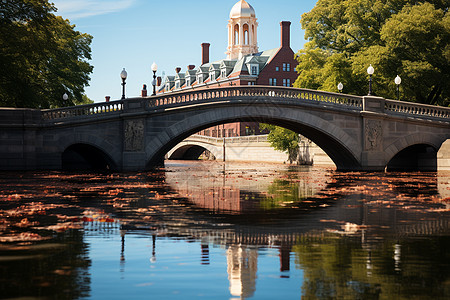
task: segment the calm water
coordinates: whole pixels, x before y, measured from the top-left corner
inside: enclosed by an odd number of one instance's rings
[[[338,173],[326,168],[310,167],[290,167],[282,165],[205,162],[170,162],[162,170],[148,173],[88,174],[54,172],[0,173],[0,298],[55,299],[414,299],[450,299],[450,173]]]

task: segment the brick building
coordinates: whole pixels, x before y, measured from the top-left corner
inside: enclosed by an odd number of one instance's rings
[[[291,86],[297,77],[296,68],[297,62],[294,57],[294,53],[290,46],[290,28],[291,22],[285,21],[280,22],[281,32],[281,42],[279,47],[264,51],[259,51],[257,43],[257,29],[258,25],[255,11],[252,6],[245,1],[241,0],[234,5],[230,12],[230,18],[228,22],[228,37],[227,58],[213,62],[209,62],[209,43],[202,43],[202,64],[197,68],[191,64],[183,74],[180,68],[176,68],[176,74],[172,76],[166,76],[157,88],[157,93],[167,93],[191,89],[212,88],[227,85],[259,85],[282,86]],[[201,131],[200,134],[217,137],[229,137],[255,134],[259,133],[259,123],[247,122],[239,122],[215,126]]]

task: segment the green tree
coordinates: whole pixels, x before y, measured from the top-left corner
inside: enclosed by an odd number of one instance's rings
[[[269,130],[268,140],[272,147],[276,150],[287,152],[290,163],[292,163],[297,160],[298,156],[299,146],[298,142],[299,138],[298,134],[288,129],[274,125],[261,123],[260,126],[261,130]]]
[[[75,30],[75,25],[71,25],[69,21],[54,15],[56,8],[46,0],[9,0],[0,2],[0,67],[2,71],[0,75],[0,106],[46,108],[68,106],[83,102],[84,87],[88,84],[93,68],[87,61],[90,57],[92,36]],[[66,92],[70,97],[65,101],[61,96]]]
[[[342,82],[346,93],[363,95],[367,93],[367,68],[371,63],[376,71],[373,77],[375,94],[388,98],[395,98],[395,87],[394,79],[397,74],[402,78],[402,99],[422,103],[448,106],[450,102],[450,18],[448,14],[448,1],[438,0],[422,2],[402,0],[377,0],[373,1],[353,0],[319,0],[311,11],[302,15],[301,23],[309,42],[296,55],[299,64],[297,68],[299,76],[294,85],[301,88],[310,88],[336,92],[338,82]]]

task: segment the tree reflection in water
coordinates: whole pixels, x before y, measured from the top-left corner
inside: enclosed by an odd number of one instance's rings
[[[116,261],[120,264],[119,273],[134,272],[129,266],[132,260],[127,252],[138,246],[127,244],[127,238],[138,235],[149,236],[146,261],[154,266],[165,263],[161,258],[167,250],[162,242],[168,239],[198,244],[199,269],[192,268],[193,276],[208,279],[208,273],[215,265],[219,249],[226,262],[222,270],[228,282],[228,295],[213,294],[218,297],[258,298],[264,295],[288,296],[287,291],[257,285],[265,280],[260,274],[267,249],[276,249],[279,268],[271,270],[270,284],[277,285],[279,280],[288,280],[305,299],[388,299],[417,298],[442,299],[449,295],[450,269],[450,220],[448,190],[450,176],[433,173],[337,173],[324,169],[275,167],[271,165],[256,165],[222,164],[168,165],[164,171],[127,174],[74,174],[53,172],[21,173],[0,173],[1,192],[0,197],[0,294],[4,297],[46,297],[58,299],[87,298],[91,293],[91,261],[98,259],[90,253],[85,238],[103,243],[97,234],[118,238]],[[149,284],[145,293],[157,292],[164,295],[164,283],[159,285]],[[197,285],[183,292],[205,288],[200,282],[188,281]],[[303,272],[302,281],[293,275],[296,270]],[[108,282],[113,292],[116,287],[116,282]]]

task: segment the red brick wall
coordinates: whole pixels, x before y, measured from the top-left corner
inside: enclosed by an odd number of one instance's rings
[[[291,48],[287,47],[283,47],[285,48],[280,48],[278,52],[275,56],[264,68],[260,73],[257,80],[256,85],[269,85],[269,78],[277,78],[277,86],[283,86],[283,79],[290,79],[290,86],[292,86],[298,75],[296,71],[296,67],[298,63],[294,57],[294,53]],[[283,71],[283,63],[290,63],[290,71]],[[276,67],[278,67],[280,71],[276,71]]]

